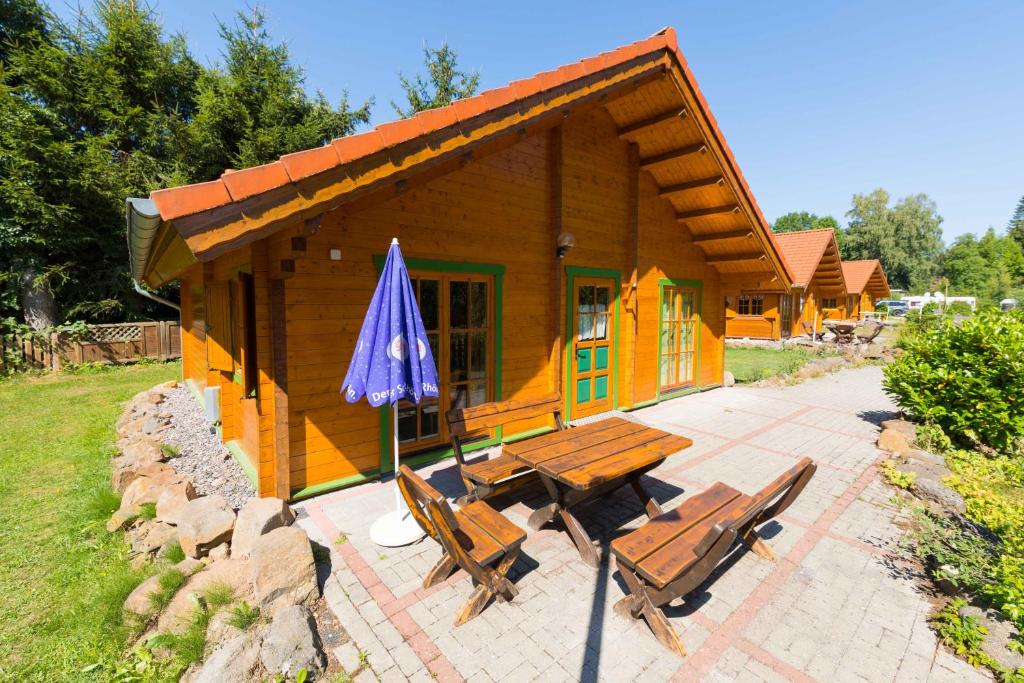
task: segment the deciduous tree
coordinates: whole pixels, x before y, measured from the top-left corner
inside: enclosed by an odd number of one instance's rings
[[[908,196],[890,206],[890,195],[882,188],[865,195],[854,195],[852,208],[846,213],[849,223],[842,245],[842,257],[846,260],[879,259],[891,286],[900,289],[919,291],[927,288],[933,276],[937,275],[939,260],[943,252],[941,218],[938,214],[935,203],[924,194]]]

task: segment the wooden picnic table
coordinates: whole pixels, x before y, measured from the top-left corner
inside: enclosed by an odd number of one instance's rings
[[[599,565],[598,553],[586,531],[571,511],[576,505],[629,483],[645,508],[648,517],[652,518],[662,513],[660,506],[643,488],[639,477],[663,462],[669,456],[693,444],[688,438],[619,418],[604,420],[506,445],[503,451],[537,472],[553,502],[531,513],[528,524],[531,529],[538,530],[557,515],[561,518],[585,562],[595,568]]]
[[[858,323],[855,321],[831,321],[827,320],[822,323],[826,327],[835,335],[833,341],[837,344],[853,343],[855,336],[855,330]]]

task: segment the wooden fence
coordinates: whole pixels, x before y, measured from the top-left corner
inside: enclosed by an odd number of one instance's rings
[[[181,357],[181,344],[180,325],[177,320],[88,326],[88,333],[72,335],[66,332],[53,332],[46,335],[24,338],[14,335],[0,336],[0,367],[11,365],[18,369],[60,370],[67,363],[80,364],[90,362],[113,363],[125,363],[144,358],[167,360]]]

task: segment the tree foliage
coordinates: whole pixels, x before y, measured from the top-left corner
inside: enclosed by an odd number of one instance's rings
[[[1014,211],[1008,223],[1007,230],[1007,234],[1012,238],[1024,249],[1024,195],[1018,202]]]
[[[418,74],[411,80],[399,73],[399,79],[407,100],[407,107],[403,109],[392,100],[392,106],[397,114],[403,118],[407,118],[418,112],[451,104],[455,100],[473,96],[477,91],[479,84],[479,72],[468,72],[459,70],[457,62],[457,54],[446,42],[438,49],[433,49],[428,46],[424,46],[424,64],[427,70],[426,80]]]
[[[218,177],[225,168],[245,168],[269,162],[286,153],[316,147],[353,132],[359,123],[369,123],[370,100],[351,110],[345,93],[335,108],[319,90],[313,99],[305,95],[303,70],[292,64],[286,44],[274,44],[268,32],[264,12],[256,6],[249,15],[239,11],[233,24],[221,23],[219,32],[224,44],[223,63],[204,72],[198,82],[198,111],[191,130],[195,138],[195,180],[206,180]]]
[[[1000,300],[1019,294],[1021,283],[1024,278],[1024,252],[1016,241],[1010,236],[998,236],[994,229],[990,228],[980,239],[970,233],[959,236],[943,255],[941,264],[943,274],[948,282],[950,294],[976,296],[982,304],[997,304]]]
[[[134,0],[101,0],[67,24],[58,20],[37,0],[0,0],[0,318],[24,317],[29,303],[41,310],[40,321],[80,318],[101,322],[165,313],[132,292],[124,227],[124,198],[145,195],[155,189],[215,178],[227,168],[242,168],[267,162],[285,153],[311,148],[348,133],[369,119],[369,101],[352,110],[344,96],[333,106],[322,93],[306,95],[301,69],[292,64],[286,45],[273,43],[259,9],[221,27],[224,62],[206,70],[191,57],[183,35],[165,36],[155,12]]]
[[[890,206],[890,195],[884,190],[878,189],[866,195],[854,194],[852,208],[846,214],[850,224],[843,237],[842,254],[844,260],[879,259],[892,287],[906,290],[923,291],[930,287],[932,278],[938,274],[939,261],[943,251],[941,218],[938,214],[935,203],[923,193],[905,197]]]
[[[804,211],[786,213],[777,219],[771,227],[774,232],[779,233],[802,231],[814,229],[832,228],[838,231],[840,227],[838,221],[831,215],[821,216]]]

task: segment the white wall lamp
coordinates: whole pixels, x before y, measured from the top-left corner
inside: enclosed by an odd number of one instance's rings
[[[562,231],[557,238],[557,254],[558,258],[562,259],[570,249],[575,246],[575,239],[573,233],[566,231]]]

